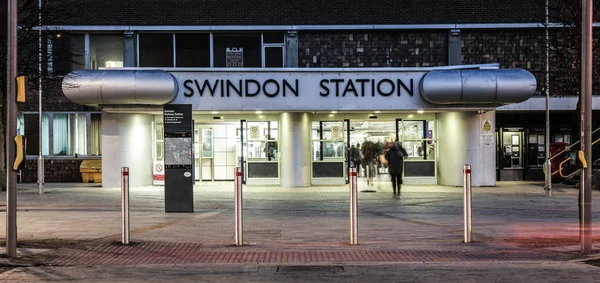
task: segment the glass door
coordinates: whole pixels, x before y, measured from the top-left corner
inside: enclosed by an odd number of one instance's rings
[[[347,175],[347,167],[346,167],[348,151],[347,144],[348,139],[344,124],[341,120],[339,121],[326,121],[312,122],[312,183],[316,185],[322,185],[345,184]]]
[[[351,152],[352,144],[351,146],[350,127],[350,120],[345,118],[344,123],[344,127],[346,142],[346,167],[345,172],[349,172],[349,168],[351,167],[351,160],[350,162],[351,156]],[[349,174],[346,174],[345,179],[346,179],[345,183],[349,185]]]
[[[279,161],[278,138],[279,134],[278,129],[278,121],[249,121],[245,123],[245,146],[244,150],[245,164],[246,182],[250,181],[254,184],[279,184]]]
[[[404,177],[419,179],[426,178],[436,178],[435,148],[436,144],[435,127],[435,120],[408,120],[396,119],[396,138],[408,153],[404,158],[404,168],[403,173]]]
[[[245,149],[244,151],[245,143],[245,139],[244,134],[246,126],[246,121],[244,120],[240,120],[240,126],[237,132],[239,136],[238,148],[236,150],[238,158],[238,165],[236,166],[240,166],[242,171],[242,184],[246,184],[245,163]]]

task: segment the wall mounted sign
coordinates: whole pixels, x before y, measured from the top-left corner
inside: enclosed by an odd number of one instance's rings
[[[239,67],[239,68],[243,67],[243,48],[226,48],[226,67]]]
[[[338,139],[342,137],[341,128],[340,126],[332,126],[331,129],[332,139]]]
[[[494,143],[494,132],[492,129],[492,125],[490,121],[488,120],[483,120],[482,123],[481,133],[482,137],[482,141],[485,145],[489,145]]]
[[[175,71],[169,72],[176,78],[179,90],[176,98],[170,104],[191,104],[194,110],[281,110],[354,110],[391,109],[395,110],[435,108],[439,107],[423,100],[420,96],[419,83],[427,71],[388,71],[380,69],[366,69],[362,71],[348,71],[313,69],[302,71],[266,71],[258,69],[246,70],[225,70],[202,71]]]
[[[250,137],[248,138],[253,139],[259,139],[260,137],[259,126],[251,126],[249,127]]]

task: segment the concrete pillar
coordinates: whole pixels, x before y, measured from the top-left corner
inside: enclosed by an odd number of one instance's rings
[[[126,31],[124,34],[124,46],[123,50],[124,54],[123,59],[123,66],[126,67],[137,67],[137,57],[136,40],[135,33],[130,31]]]
[[[285,60],[285,67],[297,67],[299,66],[298,55],[298,35],[296,31],[289,31],[286,33],[285,42],[286,53]]]
[[[448,35],[448,65],[462,65],[462,51],[460,30],[456,29],[451,29]]]
[[[279,130],[280,174],[280,187],[311,187],[311,121],[309,113],[293,112],[284,112],[280,114]]]
[[[439,152],[437,161],[438,173],[438,184],[452,186],[463,186],[463,176],[462,169],[465,164],[470,164],[472,167],[472,186],[495,186],[496,174],[495,166],[496,158],[495,117],[495,111],[490,111],[480,114],[477,112],[444,112],[438,114],[438,150]],[[488,121],[490,125],[484,128],[485,121]]]
[[[129,167],[131,187],[140,186],[148,186],[152,184],[152,144],[153,140],[152,123],[155,116],[148,114],[122,114],[108,113],[103,111],[101,115],[102,147],[103,151],[102,158],[102,183],[104,187],[120,187],[120,175],[121,167]]]

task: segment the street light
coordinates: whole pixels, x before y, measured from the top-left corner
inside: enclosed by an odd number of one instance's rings
[[[585,154],[585,159],[590,163],[592,159],[591,133],[592,123],[592,21],[593,0],[582,0],[582,55],[581,70],[582,70],[580,102],[581,102],[581,148]],[[580,196],[580,235],[581,249],[582,253],[587,254],[591,252],[592,246],[591,232],[592,225],[591,221],[592,203],[592,194],[591,190],[592,182],[592,165],[581,169]]]

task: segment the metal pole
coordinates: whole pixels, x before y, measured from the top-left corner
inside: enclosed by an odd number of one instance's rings
[[[122,211],[122,244],[126,245],[130,243],[130,220],[129,197],[129,167],[122,167],[121,182],[121,189]]]
[[[545,9],[545,34],[546,56],[546,85],[545,89],[546,99],[546,124],[545,143],[546,169],[546,182],[545,187],[548,192],[548,196],[552,196],[552,184],[551,180],[552,176],[550,156],[550,97],[549,86],[550,88],[549,79],[549,31],[548,27],[549,23],[549,6],[548,0],[546,0]]]
[[[39,140],[39,146],[38,169],[38,194],[44,194],[44,169],[43,146],[43,138],[42,99],[42,27],[42,11],[41,13],[42,5],[42,0],[39,0],[38,7],[39,8],[38,15],[39,30],[38,31],[38,81],[39,87],[38,91],[39,123],[39,130],[38,134]]]
[[[358,232],[357,209],[357,168],[351,166],[350,171],[350,229],[350,245],[358,245]]]
[[[235,167],[235,183],[234,181],[235,188],[235,194],[234,198],[235,204],[235,242],[236,246],[243,246],[243,208],[242,185],[242,167]]]
[[[6,111],[7,115],[6,120],[6,166],[7,196],[6,219],[6,252],[9,257],[16,257],[17,229],[17,201],[16,178],[16,172],[11,169],[15,159],[15,144],[13,139],[16,135],[16,120],[17,116],[16,97],[16,84],[15,80],[17,76],[17,0],[8,0],[7,15],[7,92]]]
[[[552,183],[551,185],[552,179],[552,168],[550,159],[547,159],[546,162],[546,188],[548,191],[548,196],[552,196]]]
[[[592,139],[591,135],[592,121],[592,22],[592,16],[593,0],[582,0],[582,7],[582,73],[581,110],[582,112],[581,147],[585,154],[586,161],[589,163],[586,169],[582,169],[582,181],[580,187],[582,214],[582,224],[583,231],[581,239],[581,247],[582,253],[587,254],[591,252],[592,248],[592,221],[591,213],[592,211],[592,191],[591,193],[592,179]]]
[[[463,175],[464,183],[463,181],[464,197],[464,243],[472,243],[472,220],[471,215],[472,217],[471,194],[472,194],[471,187],[471,165],[465,164],[463,170]]]

